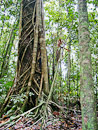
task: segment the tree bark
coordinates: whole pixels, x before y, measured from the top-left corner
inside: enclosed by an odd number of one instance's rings
[[[45,94],[49,94],[48,79],[47,58],[46,51],[45,38],[44,21],[43,2],[42,0],[22,0],[21,7],[20,16],[19,35],[18,55],[17,67],[16,83],[15,83],[13,88],[7,97],[3,106],[1,109],[2,112],[3,108],[7,106],[7,104],[11,105],[13,104],[13,100],[9,100],[9,96],[16,95],[25,95],[25,98],[23,97],[24,102],[22,103],[17,103],[16,105],[22,109],[22,111],[24,111],[33,107],[37,105],[38,101],[37,101],[39,96],[40,98],[43,90]],[[31,95],[29,94],[32,93]]]
[[[79,37],[80,53],[80,88],[81,86],[80,91],[81,91],[80,94],[81,103],[82,115],[82,130],[97,130],[98,127],[97,126],[96,108],[95,105],[94,88],[92,76],[91,60],[90,47],[90,34],[88,29],[89,27],[88,19],[87,6],[86,0],[78,0],[79,8]]]

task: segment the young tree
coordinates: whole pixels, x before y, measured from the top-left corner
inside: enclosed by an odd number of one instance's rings
[[[79,89],[81,89],[80,96],[81,101],[82,117],[82,129],[85,130],[89,130],[94,129],[92,130],[97,130],[98,127],[97,126],[96,109],[95,102],[94,92],[94,88],[92,76],[91,60],[90,47],[90,34],[88,29],[89,25],[88,21],[87,4],[86,0],[78,0],[79,8],[79,37],[80,53],[80,84],[81,88]]]
[[[9,99],[11,98],[13,94],[16,97],[20,95],[25,95],[25,99],[23,96],[23,102],[21,103],[18,101],[16,105],[22,109],[24,111],[28,109],[29,108],[33,107],[38,104],[37,103],[38,98],[40,98],[42,91],[46,94],[48,94],[49,90],[48,83],[48,79],[47,60],[46,51],[45,40],[44,21],[43,1],[41,0],[33,0],[35,1],[29,0],[22,0],[21,7],[20,16],[19,35],[18,55],[17,70],[16,75],[17,73],[15,80],[16,82],[9,92],[4,104],[3,105],[1,109],[1,112],[5,110],[2,109],[6,108],[4,109],[10,109],[6,107],[9,105],[9,106],[13,104],[12,101],[14,101]]]

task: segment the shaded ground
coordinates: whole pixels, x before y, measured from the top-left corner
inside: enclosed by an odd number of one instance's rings
[[[82,130],[81,112],[80,111],[76,112],[74,109],[74,111],[70,111],[66,114],[69,116],[64,116],[66,115],[61,113],[63,112],[59,112],[55,111],[54,110],[53,115],[49,116],[44,122],[42,125],[42,121],[40,118],[40,120],[36,122],[35,120],[34,122],[32,117],[27,118],[29,117],[19,117],[21,118],[17,120],[17,122],[15,121],[16,122],[12,127],[11,124],[4,125],[4,126],[0,128],[0,130],[5,130],[3,129],[8,130]],[[8,118],[6,119],[4,119],[0,121],[0,124],[5,122],[11,119]],[[14,120],[12,121],[14,122]]]
[[[0,125],[0,130],[82,130],[82,123],[81,116],[81,112],[80,110],[76,110],[76,107],[75,107],[72,109],[68,110],[67,111],[65,107],[64,108],[64,112],[60,111],[53,111],[52,113],[50,112],[46,120],[42,121],[43,117],[42,117],[39,119],[35,121],[34,120],[33,115],[32,117],[32,112],[27,114],[26,116],[26,114],[19,116],[18,117],[18,118],[12,116],[9,118],[4,115],[3,116],[0,120]],[[98,118],[98,110],[97,112],[97,120]],[[5,125],[1,126],[3,124]],[[9,123],[6,123],[7,122]]]

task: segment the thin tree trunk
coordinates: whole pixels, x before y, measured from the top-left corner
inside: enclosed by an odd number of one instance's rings
[[[5,55],[3,57],[3,61],[1,66],[1,70],[0,77],[1,78],[4,76],[7,71],[6,65],[7,59],[7,58],[9,55],[8,54],[10,47],[11,42],[13,34],[14,28],[11,30],[11,33],[8,41]],[[7,55],[8,55],[8,56],[7,57]]]
[[[71,58],[70,54],[71,56],[70,52],[70,50],[68,53],[68,91],[70,94],[70,81],[71,69]],[[69,41],[68,48],[68,50],[72,49],[71,48],[71,45]]]
[[[52,54],[53,59],[52,72],[52,76],[54,79],[55,67],[55,48],[53,38],[50,39],[52,39],[53,47],[53,56]]]
[[[69,50],[70,50],[69,52],[68,50],[68,67],[67,77],[67,81],[68,93],[68,108],[70,105],[70,93],[71,79],[71,32],[69,27],[68,30],[69,36],[68,49]],[[69,10],[67,8],[68,16],[69,14]],[[70,5],[69,6],[70,8]],[[70,24],[71,26],[71,23]]]

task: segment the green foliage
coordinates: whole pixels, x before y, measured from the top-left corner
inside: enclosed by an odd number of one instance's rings
[[[53,94],[56,101],[59,97],[66,99],[70,96],[70,98],[74,97],[79,98],[80,94],[80,71],[79,54],[78,35],[78,18],[77,1],[67,0],[69,1],[57,0],[51,0],[49,1],[45,1],[45,15],[46,35],[46,39],[48,58],[49,72],[50,80],[50,84],[52,83],[53,75],[53,55],[55,56],[56,54],[55,48],[54,52],[53,53],[53,48],[54,46],[57,47],[58,38],[63,40],[66,41],[67,36],[68,38],[68,39],[66,43],[67,44],[66,47],[68,47],[68,44],[71,43],[71,48],[70,57],[71,65],[70,84],[70,90],[69,92],[67,75],[68,61],[68,54],[67,52],[63,53],[63,55],[62,59],[63,63],[61,65],[61,72],[60,72],[60,68],[58,68],[60,73],[57,78],[55,82],[54,90]],[[91,42],[90,44],[92,56],[93,74],[94,81],[95,87],[98,83],[98,79],[95,78],[97,77],[96,71],[97,67],[96,69],[97,62],[96,64],[98,48],[97,46],[98,34],[97,36],[98,29],[97,22],[98,20],[97,15],[98,17],[98,12],[96,6],[96,1],[88,1],[88,6],[89,20],[90,24],[89,28],[91,36]],[[54,61],[55,61],[56,57],[54,57]],[[64,65],[65,67],[67,69],[64,69]]]
[[[15,0],[5,0],[1,2],[0,5],[1,10],[0,11],[0,106],[4,101],[6,96],[10,88],[11,87],[12,87],[14,81],[13,81],[15,77],[16,64],[17,54],[17,45],[16,45],[18,40],[17,38],[18,34],[18,30],[19,16],[19,10],[20,6],[18,2]],[[11,36],[11,33],[12,29],[14,30]]]
[[[5,75],[4,77],[0,79],[0,104],[2,104],[3,103],[8,92],[10,88],[10,86],[11,88],[13,84],[13,80],[15,75],[10,75],[10,77],[8,77]]]
[[[26,99],[26,94],[21,93],[23,94],[19,95],[17,95],[16,97],[16,95],[12,97],[12,100],[17,107],[17,104],[21,104],[19,105],[23,104],[25,97]]]
[[[56,80],[55,83],[53,95],[55,95],[55,100],[62,98],[65,102],[68,97],[72,98],[73,97],[77,97],[77,99],[80,95],[80,76],[79,55],[78,34],[78,22],[77,1],[71,0],[44,0],[45,18],[46,41],[47,49],[48,61],[50,86],[51,86],[53,79],[53,61],[54,63],[54,70],[57,63],[56,60],[56,53],[58,41],[60,39],[65,43],[64,47],[68,48],[71,43],[70,58],[71,65],[70,70],[70,90],[69,90],[67,73],[68,75],[68,56],[69,52],[68,52],[64,49],[62,49],[62,59],[61,64],[58,69],[58,75]],[[21,0],[5,0],[1,2],[0,3],[0,55],[0,74],[3,73],[3,75],[0,79],[0,104],[2,104],[10,87],[12,87],[15,74],[17,60],[17,56],[18,36],[18,32],[19,12]],[[97,0],[88,0],[88,13],[90,26],[89,26],[91,41],[89,45],[90,45],[92,62],[94,85],[97,97],[98,97],[98,91],[96,91],[98,84],[98,79],[97,72],[98,68],[95,66],[98,66],[97,60],[98,50],[98,13]],[[13,100],[15,105],[12,109],[19,103],[21,104],[24,102],[24,98],[25,94],[23,95],[17,95],[17,97],[13,97],[12,101]],[[10,35],[12,28],[14,28],[12,37],[11,38],[10,46],[7,51],[8,44],[9,38],[10,40]],[[33,96],[33,93],[30,93],[29,96]],[[2,70],[3,61],[5,66],[4,66]]]

